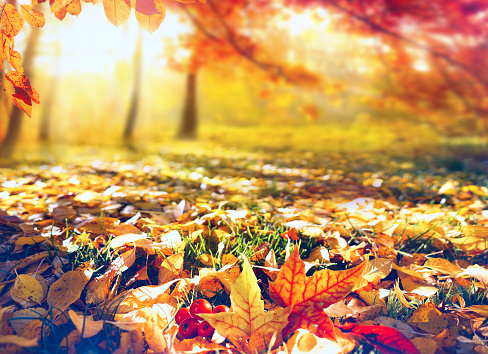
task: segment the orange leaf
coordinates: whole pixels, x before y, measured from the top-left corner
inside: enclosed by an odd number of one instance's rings
[[[363,273],[366,262],[354,268],[342,271],[323,270],[315,272],[312,277],[306,277],[304,262],[300,259],[298,247],[295,247],[294,252],[290,255],[281,268],[276,281],[269,284],[271,298],[281,306],[293,306],[293,311],[289,319],[289,324],[284,332],[290,332],[298,328],[304,328],[320,337],[335,339],[334,327],[329,317],[324,313],[324,309],[344,298],[349,294]]]
[[[68,5],[74,0],[52,0],[51,3],[50,8],[51,12],[55,14],[56,16],[56,12],[60,11],[62,9],[66,10],[67,5]]]
[[[146,15],[144,12],[140,12],[137,8],[137,4],[139,4],[139,2],[136,3],[136,18],[139,25],[144,29],[150,33],[152,33],[158,29],[163,21],[165,17],[166,11],[164,3],[160,0],[155,0],[155,4],[158,12],[154,14],[150,15]]]
[[[126,22],[130,16],[131,8],[124,0],[103,0],[103,5],[106,17],[110,22],[116,26],[120,26]]]
[[[209,322],[220,335],[241,338],[249,338],[253,335],[259,334],[264,335],[268,333],[282,330],[288,323],[287,319],[291,311],[291,307],[264,312],[264,302],[261,298],[261,291],[257,283],[257,279],[253,272],[249,262],[244,257],[243,271],[232,285],[230,298],[234,312],[214,314],[200,314],[200,316]]]
[[[34,10],[32,6],[28,5],[21,5],[21,10],[24,20],[32,26],[37,27],[43,27],[45,23],[45,21],[44,14],[38,11]]]
[[[66,7],[66,11],[72,15],[77,16],[81,13],[81,9],[82,9],[80,0],[73,0],[73,1],[69,3]]]
[[[4,29],[9,36],[13,37],[17,35],[23,26],[23,20],[21,16],[12,4],[6,4],[3,10],[2,17],[1,15],[0,22]]]
[[[16,51],[12,48],[10,48],[10,54],[8,60],[9,62],[15,70],[19,72],[23,72],[23,70],[21,66],[22,58],[19,52]]]
[[[28,79],[23,73],[15,71],[11,71],[5,75],[6,79],[11,82],[15,89],[15,93],[12,97],[12,99],[16,105],[26,113],[30,118],[32,110],[32,100],[39,105],[39,96],[37,92],[32,88]]]

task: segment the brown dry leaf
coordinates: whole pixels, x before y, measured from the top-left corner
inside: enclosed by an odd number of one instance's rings
[[[53,309],[53,317],[56,318],[60,313],[65,311],[72,303],[79,299],[82,292],[89,281],[94,271],[91,267],[91,262],[86,262],[75,270],[66,272],[55,282],[51,286],[48,293],[47,298],[48,305]]]
[[[214,267],[215,265],[218,261],[217,259],[209,254],[203,254],[199,256],[198,259],[202,264],[208,267]]]
[[[416,337],[411,340],[411,341],[419,351],[420,353],[421,354],[435,354],[438,348],[438,343],[434,340],[429,338],[423,337]]]
[[[222,266],[228,265],[232,265],[236,263],[238,260],[238,258],[233,255],[234,254],[228,253],[222,255],[221,262]]]
[[[394,237],[395,241],[400,244],[410,239],[431,239],[435,247],[441,249],[447,249],[447,240],[445,237],[445,231],[441,227],[433,225],[426,223],[420,223],[415,225],[405,224],[407,223],[402,223],[395,229],[395,233],[401,237]]]
[[[388,327],[395,329],[399,331],[406,337],[411,340],[416,335],[414,330],[407,324],[402,321],[389,317],[383,316],[379,316],[381,317],[377,317],[374,321],[374,324],[376,324]]]
[[[71,309],[68,313],[70,319],[80,333],[83,338],[90,338],[98,334],[102,330],[104,325],[104,321],[96,321],[90,316],[86,316],[77,314],[73,311]]]
[[[425,282],[417,280],[419,278],[409,277],[401,277],[401,282],[403,287],[406,292],[413,293],[425,297],[429,297],[437,293],[439,289],[433,286],[425,285]]]
[[[364,302],[371,306],[378,305],[380,305],[383,312],[383,313],[387,313],[388,311],[385,300],[381,298],[380,298],[378,290],[374,290],[366,292],[358,289],[357,293]]]
[[[376,283],[385,278],[390,273],[392,266],[392,260],[388,259],[377,258],[370,261],[368,259],[367,264],[362,276],[352,290],[354,291],[368,285],[368,283]]]
[[[331,305],[325,309],[324,308],[324,313],[330,317],[342,317],[350,315],[354,314],[353,313],[353,311],[347,306],[346,305],[343,300],[341,300],[336,303]]]
[[[330,263],[330,258],[328,249],[325,247],[321,246],[312,250],[312,251],[307,259],[303,260],[309,262],[324,263]]]
[[[150,307],[157,303],[164,303],[166,302],[171,303],[177,300],[166,292],[170,289],[171,285],[178,281],[180,279],[176,279],[161,285],[153,286],[144,286],[126,291],[120,294],[112,300],[108,306],[109,311],[113,311],[117,306],[117,313],[127,313],[134,310],[146,307]]]
[[[30,348],[38,346],[38,342],[37,338],[28,339],[28,338],[15,335],[2,335],[4,336],[0,336],[0,344],[12,344],[25,348]]]
[[[441,258],[430,258],[429,260],[428,258],[424,264],[424,267],[430,268],[442,273],[451,275],[452,276],[456,276],[463,271],[462,270],[462,269],[458,267],[459,266],[453,264],[449,261],[445,259]]]
[[[456,276],[461,277],[473,277],[479,280],[482,284],[485,289],[488,285],[488,270],[476,264],[477,265],[470,266],[465,269]]]
[[[481,253],[486,250],[487,245],[486,241],[488,237],[488,229],[486,226],[474,225],[468,225],[463,228],[463,232],[464,236],[459,238],[450,238],[449,241],[454,245],[459,248],[466,253],[476,254]]]
[[[172,340],[175,327],[173,325],[173,331],[167,331],[166,328],[176,313],[176,308],[168,304],[155,304],[147,314],[147,320],[144,326],[144,336],[149,347],[151,349],[156,352],[164,352],[172,346]]]
[[[444,330],[447,326],[448,322],[443,315],[441,311],[434,307],[429,305],[433,303],[431,303],[427,303],[422,305],[416,310],[414,312],[408,320],[407,323],[411,325],[415,326],[428,333],[433,334],[438,334]]]
[[[488,318],[488,305],[472,305],[467,307],[464,307],[463,311],[469,311],[477,313],[477,314]]]
[[[19,335],[24,335],[24,330],[31,322],[43,317],[46,316],[47,312],[44,308],[32,308],[30,309],[25,309],[17,311],[13,314],[10,320],[11,325],[15,332]]]
[[[202,268],[199,273],[199,280],[198,285],[202,292],[205,296],[212,297],[216,295],[216,293],[222,291],[224,288],[228,295],[230,293],[232,284],[235,282],[240,273],[239,267],[235,265],[227,265],[216,271],[213,269],[206,268]]]
[[[86,297],[85,297],[87,304],[97,304],[110,299],[109,295],[111,289],[111,285],[115,278],[128,269],[133,265],[136,259],[135,248],[124,253],[115,259],[105,273],[92,280],[88,285],[86,289]]]
[[[163,284],[165,283],[181,277],[182,272],[184,263],[184,253],[177,253],[179,254],[172,255],[164,259],[161,264],[159,268],[158,280],[158,284]]]
[[[397,298],[403,306],[407,308],[411,308],[411,306],[410,304],[405,297],[404,293],[403,292],[400,288],[399,285],[399,281],[397,280],[395,287],[395,293]]]
[[[135,244],[136,241],[141,240],[147,239],[147,234],[145,233],[128,233],[116,237],[111,240],[109,246],[112,248],[118,248],[123,246],[127,244],[127,245],[131,246],[131,245]]]
[[[11,290],[11,295],[13,300],[20,299],[25,301],[34,302],[40,304],[44,296],[44,292],[42,287],[38,280],[31,276],[22,274],[19,274],[17,277]]]
[[[331,354],[346,354],[351,352],[356,347],[357,343],[353,337],[339,332],[337,334],[337,342],[334,342],[328,339],[318,337],[311,333],[305,330],[300,328],[295,333],[287,342],[288,351],[292,354],[301,354],[305,353],[310,354],[320,354],[324,353]]]

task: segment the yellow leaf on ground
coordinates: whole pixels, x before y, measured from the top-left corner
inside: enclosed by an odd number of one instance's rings
[[[177,278],[181,277],[181,273],[183,269],[184,261],[184,253],[177,253],[179,254],[172,255],[164,259],[161,264],[159,268],[158,281],[159,284],[163,284],[167,282],[171,281]]]
[[[176,313],[176,308],[168,304],[155,304],[147,313],[147,320],[144,326],[144,336],[149,346],[149,348],[156,352],[165,352],[172,344],[173,333],[165,331],[166,328]]]
[[[429,260],[428,258],[424,264],[424,267],[430,268],[442,273],[447,274],[454,276],[456,276],[463,271],[462,270],[462,269],[456,265],[453,264],[449,261],[445,259],[441,258],[430,258]]]
[[[15,331],[19,335],[23,335],[24,329],[33,321],[40,318],[44,317],[47,313],[46,309],[40,308],[32,308],[28,309],[25,309],[17,311],[13,314],[10,320],[11,325]]]
[[[89,265],[89,262],[87,262],[75,270],[66,272],[55,282],[51,286],[48,293],[47,298],[48,305],[52,307],[54,316],[55,317],[65,310],[74,302],[79,299],[81,294],[92,275],[93,271]]]
[[[403,306],[407,308],[411,308],[411,306],[409,302],[408,302],[399,286],[399,282],[397,280],[395,288],[395,293],[397,297],[397,298]]]
[[[429,307],[424,304],[419,307],[411,316],[407,322],[409,324],[417,327],[428,333],[433,334],[437,334],[443,331],[448,325],[448,321],[444,317],[441,311],[434,307]]]
[[[368,259],[366,266],[362,275],[352,290],[354,291],[368,285],[368,283],[375,283],[384,278],[390,273],[392,266],[392,260],[388,259],[377,258],[370,261]]]
[[[33,301],[40,304],[43,298],[44,293],[41,285],[38,280],[31,276],[19,274],[16,279],[14,284],[11,290],[11,294],[16,297],[26,301]]]
[[[438,346],[438,343],[434,340],[429,338],[423,337],[417,337],[411,340],[415,347],[419,350],[420,354],[435,354],[437,350]]]
[[[136,258],[135,255],[135,248],[126,252],[125,252],[120,256],[115,259],[105,273],[92,280],[88,285],[86,291],[86,302],[89,304],[97,304],[109,299],[109,294],[111,289],[111,285],[115,278],[134,264]]]

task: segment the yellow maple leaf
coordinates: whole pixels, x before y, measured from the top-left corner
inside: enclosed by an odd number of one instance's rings
[[[232,285],[230,297],[232,306],[235,312],[214,314],[200,314],[202,318],[209,322],[221,335],[226,336],[242,338],[249,338],[257,333],[264,335],[277,331],[280,332],[288,323],[287,316],[291,313],[292,307],[289,307],[267,312],[264,311],[264,302],[261,298],[261,292],[256,278],[248,261],[244,257],[243,271]]]

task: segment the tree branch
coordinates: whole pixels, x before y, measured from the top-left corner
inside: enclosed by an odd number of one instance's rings
[[[238,44],[232,31],[230,27],[226,21],[223,17],[219,12],[212,0],[207,0],[207,3],[212,11],[216,16],[223,27],[227,34],[227,42],[244,58],[258,67],[264,71],[268,72],[272,71],[286,80],[293,83],[293,80],[286,75],[282,67],[278,65],[268,63],[264,63],[258,60],[250,54]]]
[[[477,81],[487,88],[488,88],[488,81],[484,80],[470,67],[452,58],[446,54],[433,49],[423,44],[419,43],[391,30],[371,21],[370,19],[365,16],[360,15],[344,7],[333,0],[320,0],[318,1],[327,3],[350,16],[350,17],[367,25],[374,30],[385,34],[391,37],[395,38],[412,46],[429,52],[433,56],[442,59],[451,65],[458,67],[467,73]]]

